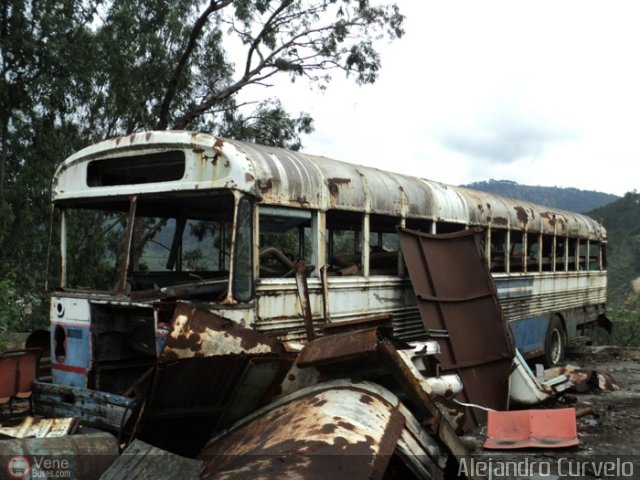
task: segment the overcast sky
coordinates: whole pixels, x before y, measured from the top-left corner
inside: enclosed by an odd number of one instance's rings
[[[638,187],[640,167],[640,27],[640,1],[584,1],[396,0],[406,17],[404,38],[381,47],[383,65],[377,83],[360,88],[337,73],[325,93],[311,91],[305,82],[273,87],[267,95],[277,95],[291,112],[308,111],[315,119],[316,132],[303,138],[305,152],[455,184],[490,179],[507,179],[530,185],[553,185],[594,190],[621,195]]]

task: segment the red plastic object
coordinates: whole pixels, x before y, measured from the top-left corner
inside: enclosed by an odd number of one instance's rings
[[[562,409],[536,410],[508,411],[494,411],[488,413],[487,436],[484,445],[486,449],[548,448],[562,448],[578,445],[575,408],[564,408]]]

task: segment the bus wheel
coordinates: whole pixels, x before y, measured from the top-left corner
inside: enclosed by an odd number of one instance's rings
[[[544,357],[544,364],[546,368],[552,367],[564,360],[566,341],[566,336],[561,322],[559,318],[554,316],[550,322],[545,336]]]

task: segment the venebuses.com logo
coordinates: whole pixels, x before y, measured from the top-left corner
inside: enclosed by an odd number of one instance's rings
[[[28,458],[24,456],[13,456],[8,459],[6,470],[8,474],[8,478],[17,479],[28,479],[32,480],[39,479],[48,479],[52,478],[61,479],[66,479],[71,478],[71,461],[67,458],[62,458],[39,456],[35,456]]]
[[[11,478],[26,478],[30,471],[30,465],[26,457],[22,456],[14,456],[9,459],[7,466],[7,472]]]

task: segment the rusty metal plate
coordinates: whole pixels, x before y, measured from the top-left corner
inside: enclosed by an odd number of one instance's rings
[[[496,288],[486,266],[479,235],[469,230],[447,234],[433,235],[403,229],[400,233],[401,248],[418,301],[423,323],[428,332],[448,333],[443,337],[437,334],[442,351],[437,357],[444,371],[458,373],[464,385],[461,401],[499,410],[506,410],[508,400],[508,379],[515,352],[513,340],[504,319],[497,298]],[[479,409],[469,407],[466,426],[470,427],[486,423],[486,413]]]
[[[298,356],[296,363],[299,367],[317,366],[329,363],[337,363],[350,360],[366,354],[372,354],[377,351],[378,341],[378,328],[371,328],[365,330],[350,332],[346,334],[342,334],[330,335],[316,339],[305,346]]]
[[[170,333],[148,386],[148,393],[142,415],[139,438],[161,448],[186,456],[194,456],[213,433],[227,426],[265,404],[277,394],[277,390],[295,360],[295,355],[286,353],[282,343],[256,331],[245,328],[225,318],[187,304],[179,304],[176,308]]]
[[[347,384],[343,382],[330,382],[300,391],[268,406],[245,419],[230,432],[213,440],[203,450],[197,458],[207,463],[202,478],[251,478],[255,479],[278,478],[332,479],[382,478],[407,421],[397,400],[390,401],[380,388],[371,384]]]
[[[246,328],[232,321],[205,310],[199,309],[187,303],[178,303],[175,310],[170,333],[167,337],[164,347],[159,357],[161,363],[181,358],[204,357],[218,355],[243,354],[284,353],[284,348],[281,342],[254,330]]]

